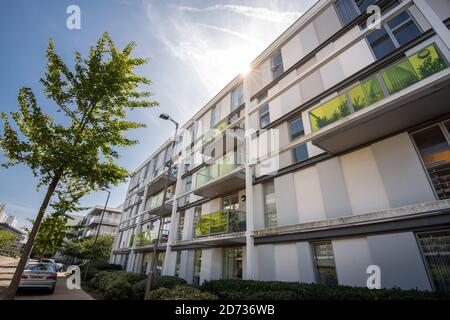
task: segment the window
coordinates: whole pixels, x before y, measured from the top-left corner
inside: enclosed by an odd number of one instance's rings
[[[269,106],[270,105],[266,104],[259,109],[260,121],[260,128],[263,129],[269,125],[270,123],[270,113]]]
[[[341,21],[341,22],[344,26],[348,24],[352,21],[359,15],[359,11],[355,4],[353,0],[340,0],[335,3],[336,10]]]
[[[200,285],[200,278],[201,268],[202,250],[200,249],[196,249],[194,252],[194,268],[193,281],[193,285],[198,286]]]
[[[450,261],[450,230],[444,230],[440,231],[430,232],[417,235],[423,257],[427,266],[428,272],[435,290],[442,292],[450,292],[450,275],[449,271]]]
[[[223,271],[223,279],[242,279],[242,269],[243,265],[242,252],[242,247],[238,247],[236,248],[224,248]]]
[[[313,244],[314,256],[316,271],[316,279],[318,283],[328,285],[336,285],[338,284],[336,271],[333,250],[331,241],[324,241],[326,242],[315,243]]]
[[[265,225],[266,228],[273,227],[277,226],[277,219],[276,206],[275,193],[274,182],[272,181],[267,183],[263,184],[264,200]]]
[[[367,38],[377,59],[381,59],[397,48],[405,44],[414,39],[422,33],[412,18],[408,11],[404,11],[396,17],[368,36]],[[399,1],[395,1],[388,7],[382,10],[384,13],[389,11],[399,4]]]
[[[181,211],[179,214],[179,218],[177,230],[177,240],[182,240],[183,236],[184,223],[185,217],[185,211]]]
[[[242,105],[244,102],[243,91],[243,87],[244,86],[240,85],[234,89],[231,93],[231,112],[232,112]]]
[[[302,119],[301,117],[291,121],[289,124],[290,136],[291,141],[293,141],[305,135]],[[292,150],[295,163],[296,162],[300,162],[305,160],[308,159],[308,154],[307,147],[306,143],[300,145],[296,147]]]
[[[274,80],[281,76],[284,72],[282,57],[281,50],[278,50],[271,58],[271,66],[272,76],[273,80]]]
[[[181,251],[177,251],[176,254],[176,260],[175,271],[175,275],[176,277],[180,277],[180,272],[181,256]]]
[[[211,109],[211,118],[210,127],[213,128],[217,125],[217,107],[215,104]]]
[[[194,214],[193,229],[194,238],[196,234],[197,224],[197,220],[198,222],[200,218],[202,213],[202,207],[200,206],[196,206],[194,209]]]
[[[438,199],[445,199],[450,198],[450,144],[448,126],[448,122],[447,125],[440,124],[423,130],[412,135],[426,168],[437,195]]]
[[[160,276],[162,275],[162,271],[165,254],[164,250],[163,252],[159,252],[157,255],[157,259],[156,263],[155,274],[156,276]]]
[[[239,198],[238,193],[234,193],[234,194],[223,197],[222,202],[222,208],[225,210],[239,210]]]
[[[185,186],[185,192],[187,192],[191,190],[192,182],[192,175],[190,175],[186,177]]]

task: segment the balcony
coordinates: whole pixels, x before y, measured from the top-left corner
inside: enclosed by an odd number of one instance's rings
[[[168,171],[164,166],[159,169],[153,172],[148,182],[147,192],[147,196],[154,193],[160,190],[164,189],[166,180],[167,176],[169,180],[169,185],[174,183],[176,182],[177,174],[176,170],[172,170],[171,174],[168,177]]]
[[[92,226],[98,224],[100,224],[100,220],[102,225],[109,225],[114,226],[118,225],[119,220],[117,219],[105,218],[105,216],[101,222],[101,216],[95,216],[90,218],[87,226]]]
[[[246,231],[246,217],[245,212],[233,210],[222,210],[209,214],[198,217],[195,221],[194,237],[197,238],[203,237],[207,237],[215,235],[225,234]]]
[[[243,167],[237,159],[237,153],[231,152],[213,162],[197,172],[195,189],[193,193],[203,197],[213,197],[241,189],[245,187],[245,172],[243,172]]]
[[[338,153],[403,130],[450,112],[447,101],[450,94],[450,79],[449,64],[436,44],[431,44],[362,82],[349,87],[334,98],[308,112],[312,133],[310,139],[313,144],[331,153]]]
[[[158,229],[156,228],[152,230],[147,230],[138,234],[136,241],[136,247],[140,247],[151,246],[155,241],[157,237]],[[167,243],[169,235],[169,230],[165,229],[162,229],[160,234],[159,243]]]

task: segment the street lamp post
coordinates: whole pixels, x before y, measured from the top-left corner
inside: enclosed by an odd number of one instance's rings
[[[101,217],[95,236],[94,241],[91,248],[90,257],[88,262],[86,268],[84,276],[84,281],[86,281],[88,272],[96,244],[98,236],[100,231],[104,216],[108,203],[110,195],[110,191],[108,190],[103,190],[107,192],[108,192],[107,198],[102,212]]]
[[[168,120],[172,122],[175,126],[175,131],[173,140],[171,144],[171,155],[169,161],[165,164],[168,168],[167,175],[166,174],[165,184],[162,203],[159,220],[159,224],[157,237],[154,242],[152,259],[151,263],[151,267],[149,273],[146,286],[145,297],[153,288],[156,267],[157,255],[157,249],[159,244],[159,240],[161,233],[163,222],[163,215],[166,202],[167,188],[168,188],[169,180],[173,164],[172,158],[173,158],[174,151],[177,138],[178,128],[178,123],[172,119],[169,115],[165,114],[161,114],[160,118],[164,120]]]

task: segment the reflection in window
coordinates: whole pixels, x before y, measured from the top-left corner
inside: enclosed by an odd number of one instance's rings
[[[269,106],[270,105],[266,104],[259,109],[260,119],[260,128],[262,129],[266,127],[270,124],[270,113]]]
[[[242,279],[242,269],[243,265],[242,252],[242,247],[235,248],[224,248],[223,279]]]
[[[179,214],[179,218],[177,230],[177,240],[182,240],[183,236],[184,223],[185,217],[185,211],[181,211]]]
[[[349,91],[349,96],[351,100],[352,105],[355,112],[360,110],[384,98],[384,94],[381,86],[379,81],[376,77],[372,77]]]
[[[316,108],[308,113],[309,115],[313,132],[318,130],[350,114],[350,110],[345,95],[341,95]]]
[[[200,249],[195,249],[194,254],[194,265],[193,284],[195,286],[199,286],[200,284],[201,263],[202,257],[202,250]]]
[[[333,251],[332,244],[329,240],[325,242],[315,243],[313,244],[316,272],[317,282],[321,284],[330,285],[336,285],[338,284],[335,264]]]
[[[176,258],[175,271],[175,275],[176,277],[180,277],[180,273],[181,257],[181,253],[182,253],[181,251],[177,251],[176,254]]]
[[[244,103],[243,91],[243,87],[244,86],[240,85],[234,89],[231,93],[231,112],[235,110],[239,107]]]
[[[446,292],[450,292],[450,230],[445,230],[443,231],[426,233],[418,235],[419,242],[424,259],[427,265],[428,271],[436,291]]]
[[[302,119],[301,117],[291,121],[289,124],[290,133],[290,137],[291,141],[293,141],[305,135]],[[294,160],[296,162],[300,162],[305,160],[308,159],[308,154],[307,147],[306,143],[298,146],[294,148],[292,152],[293,152]]]
[[[274,80],[276,79],[283,74],[284,70],[283,65],[281,50],[278,50],[271,58],[271,63],[272,79]]]
[[[439,199],[443,199],[450,198],[450,144],[448,138],[448,131],[446,132],[444,126],[437,125],[413,134],[413,137],[429,175],[437,195]]]
[[[447,64],[441,56],[435,46],[433,45],[428,47],[389,68],[382,73],[383,79],[390,94],[397,92],[411,85],[436,73],[446,68]]]
[[[277,217],[276,206],[275,193],[274,182],[272,181],[268,182],[263,185],[264,197],[264,202],[265,222],[265,226],[266,228],[273,227],[277,226]]]
[[[356,18],[359,14],[359,12],[353,0],[340,0],[335,3],[335,4],[338,15],[341,21],[344,26],[348,24]]]

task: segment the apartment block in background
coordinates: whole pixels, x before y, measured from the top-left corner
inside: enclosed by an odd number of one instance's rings
[[[122,212],[122,208],[113,208],[107,207],[104,214],[103,220],[101,220],[102,213],[104,208],[103,206],[94,206],[87,214],[78,224],[79,227],[78,232],[78,237],[90,237],[95,236],[96,232],[99,231],[99,235],[115,235],[116,233]]]
[[[450,2],[446,0],[337,0],[320,0],[255,59],[248,75],[236,77],[184,125],[172,153],[169,139],[136,170],[129,186],[110,262],[122,264],[128,271],[148,273],[160,218],[163,216],[157,260],[158,273],[182,277],[194,285],[213,279],[247,279],[366,286],[368,266],[377,265],[381,271],[381,287],[392,288],[450,291],[450,94]],[[371,3],[379,5],[382,15],[380,29],[368,28],[366,10]],[[168,201],[162,208],[162,194],[166,177],[169,181]],[[165,164],[172,156],[175,166],[174,172],[167,172]]]

